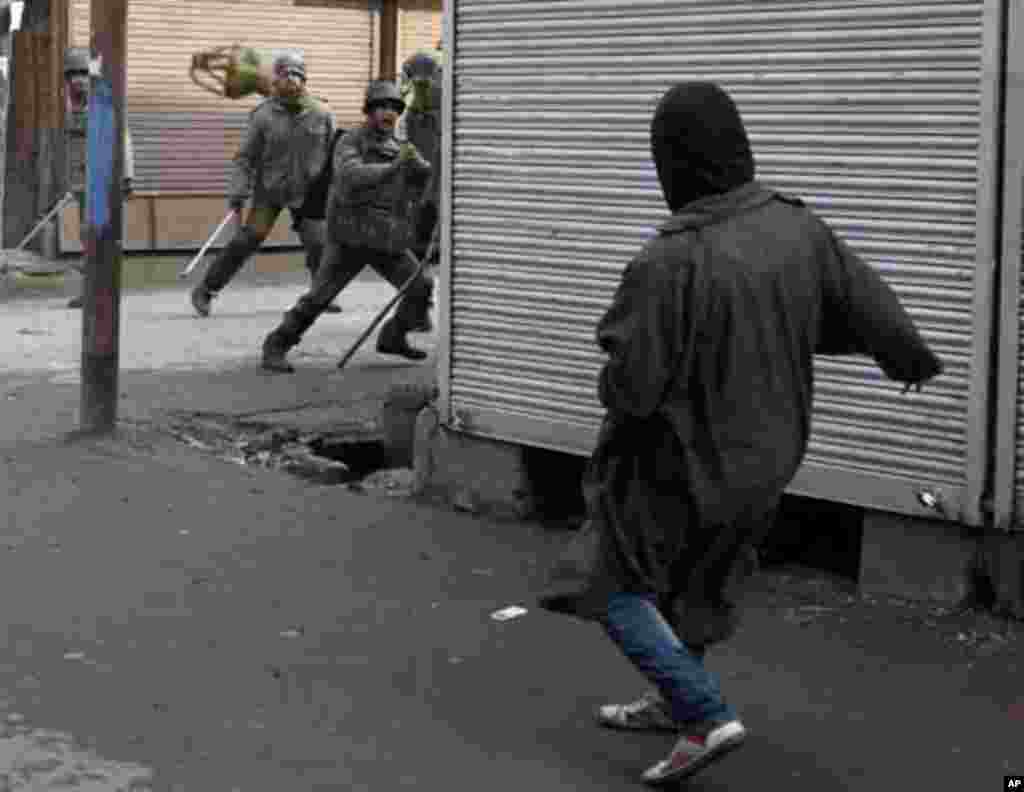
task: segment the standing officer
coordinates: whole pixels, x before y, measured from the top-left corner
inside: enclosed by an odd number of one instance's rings
[[[272,67],[274,96],[262,102],[252,111],[244,140],[237,156],[230,190],[229,207],[240,213],[252,192],[252,203],[243,223],[229,243],[223,248],[191,295],[192,304],[198,316],[209,316],[212,300],[233,278],[252,254],[261,246],[284,208],[290,209],[293,230],[299,235],[306,251],[306,265],[313,277],[319,264],[324,244],[324,224],[322,219],[302,216],[301,209],[309,191],[326,164],[334,130],[333,117],[306,90],[306,71],[303,55],[287,51],[275,58]]]
[[[420,50],[406,60],[402,68],[402,92],[407,102],[407,108],[400,121],[399,138],[413,143],[421,154],[431,165],[432,173],[416,218],[416,252],[421,258],[426,254],[430,239],[439,217],[442,126],[442,53],[438,50]]]
[[[331,301],[366,265],[371,267],[398,289],[412,277],[416,270],[403,251],[414,244],[413,208],[432,171],[430,165],[410,142],[399,144],[395,136],[396,124],[406,105],[395,83],[380,79],[369,84],[364,102],[365,124],[344,134],[334,152],[334,175],[327,211],[327,246],[324,259],[311,288],[284,317],[284,321],[265,339],[261,363],[265,369],[278,372],[293,372],[285,357]],[[433,285],[422,272],[412,284],[390,319],[380,329],[376,348],[379,353],[400,355],[412,360],[423,360],[427,353],[408,344],[407,333],[427,322]]]
[[[89,71],[90,51],[82,47],[70,47],[65,51],[64,64],[64,76],[66,91],[65,132],[67,176],[68,190],[74,194],[79,208],[80,239],[84,250],[87,218],[86,208],[88,109],[90,86],[90,75]],[[125,128],[122,196],[127,199],[133,190],[134,168],[133,148],[130,132]],[[79,296],[69,300],[68,308],[81,308],[84,300]]]

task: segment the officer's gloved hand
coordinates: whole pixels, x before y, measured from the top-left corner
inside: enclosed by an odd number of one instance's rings
[[[245,204],[245,199],[237,196],[231,196],[228,200],[229,209],[234,212],[241,212]]]
[[[398,161],[401,163],[416,161],[420,156],[414,144],[406,142],[400,145],[398,156]]]
[[[400,146],[398,157],[396,161],[398,167],[403,167],[407,168],[409,173],[418,179],[426,179],[431,171],[431,164],[421,156],[413,143],[405,143]]]
[[[430,79],[412,79],[410,83],[411,98],[407,100],[407,108],[415,112],[426,113],[433,111],[432,100],[433,87]]]

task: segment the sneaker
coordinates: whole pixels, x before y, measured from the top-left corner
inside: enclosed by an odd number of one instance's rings
[[[626,704],[601,705],[596,716],[599,724],[610,728],[639,731],[679,732],[681,728],[672,717],[664,700],[659,693],[654,691],[643,694],[637,701]]]
[[[649,785],[656,786],[677,782],[690,777],[742,745],[747,731],[737,719],[729,722],[715,724],[707,731],[698,728],[686,729],[691,733],[685,734],[680,738],[667,758],[656,763],[643,773],[643,781]]]
[[[197,315],[201,317],[209,317],[212,299],[212,295],[205,289],[201,286],[196,286],[191,293],[191,303]]]

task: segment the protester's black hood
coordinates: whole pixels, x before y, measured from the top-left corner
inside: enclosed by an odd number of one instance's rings
[[[705,82],[689,82],[676,85],[662,97],[654,114],[651,125],[652,154],[666,201],[673,212],[702,197],[728,192],[753,180],[755,168],[747,134],[737,108],[729,96],[717,84]]]

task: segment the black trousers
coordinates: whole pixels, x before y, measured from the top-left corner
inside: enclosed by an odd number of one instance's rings
[[[206,292],[214,294],[225,288],[241,269],[249,258],[259,249],[274,226],[284,207],[255,205],[248,210],[244,222],[229,242],[219,253],[206,272],[201,285]],[[325,224],[322,219],[308,218],[291,209],[293,230],[299,235],[306,253],[305,266],[310,271],[311,279],[315,277],[324,249]]]
[[[415,266],[404,254],[393,255],[367,248],[352,247],[329,240],[311,287],[286,314],[283,322],[271,335],[276,343],[289,348],[298,344],[302,336],[344,288],[366,267],[370,267],[397,289],[404,285],[415,273]],[[390,324],[392,331],[403,334],[425,318],[429,311],[434,284],[422,271],[397,306]]]

